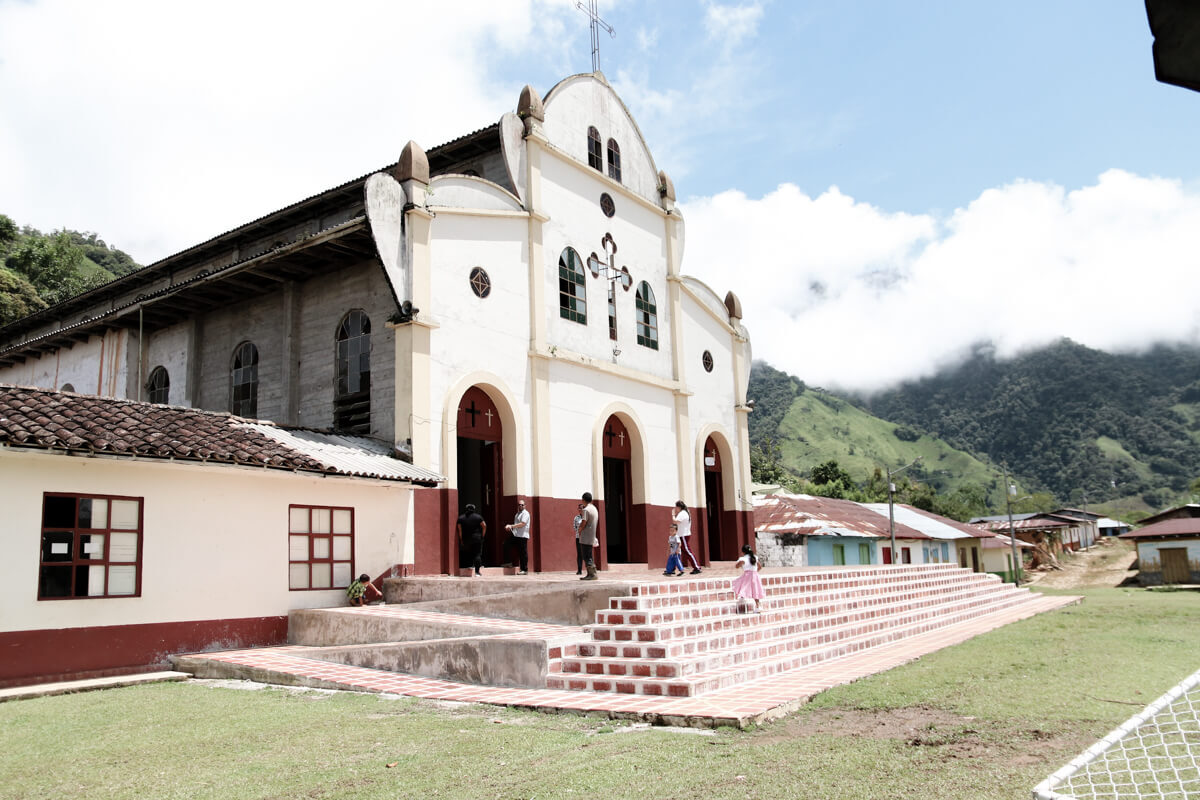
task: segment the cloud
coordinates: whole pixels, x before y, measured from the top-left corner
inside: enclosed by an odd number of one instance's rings
[[[356,1],[331,13],[328,4],[307,0],[279,4],[214,1],[201,6],[143,0],[96,3],[83,0],[44,0],[34,4],[0,2],[0,212],[41,229],[65,227],[94,231],[148,262],[386,164],[412,139],[429,148],[495,121],[503,112],[515,108],[520,85],[497,85],[494,64],[538,45],[539,59],[565,59],[569,38],[561,35],[564,17],[577,13],[569,4],[523,0],[459,2],[450,26],[440,5]]]
[[[727,46],[734,45],[746,38],[753,36],[757,33],[757,26],[763,15],[763,9],[761,3],[754,3],[734,5],[723,5],[710,2],[705,11],[705,28],[709,38],[721,41]]]
[[[815,385],[868,391],[929,374],[962,358],[971,343],[991,340],[1002,358],[1065,336],[1089,346],[1110,351],[1136,350],[1157,342],[1194,342],[1200,339],[1200,273],[1195,264],[1200,248],[1200,191],[1176,181],[1110,169],[1093,184],[1071,191],[1050,183],[1020,181],[983,191],[973,202],[945,217],[891,213],[845,196],[834,187],[814,198],[788,183],[758,200],[734,191],[686,201],[682,207],[689,226],[684,268],[722,293],[730,288],[741,297],[756,356]]]

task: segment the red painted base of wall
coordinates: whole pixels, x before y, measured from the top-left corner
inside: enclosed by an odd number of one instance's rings
[[[429,488],[416,490],[415,521],[415,562],[412,575],[458,574],[458,544],[454,528],[459,514],[457,490]],[[535,571],[573,571],[576,565],[575,544],[572,521],[577,511],[578,499],[525,497],[531,516],[530,568]],[[645,504],[631,507],[628,555],[632,562],[656,565],[666,562],[668,528],[674,511],[674,507]],[[753,544],[753,511],[724,511],[721,520],[722,559],[710,557],[702,509],[692,509],[693,523],[692,550],[702,564],[708,565],[712,560],[736,560],[742,544]],[[500,517],[509,521],[516,507],[516,496],[505,496],[500,505]],[[595,556],[597,567],[603,569],[608,566],[608,554],[603,535]],[[603,532],[605,510],[603,502],[597,502]],[[501,540],[507,535],[502,528],[497,532]]]
[[[287,637],[287,616],[158,623],[151,624],[6,632],[0,633],[0,687],[5,687],[148,671],[169,666],[168,655],[191,652],[284,644]]]

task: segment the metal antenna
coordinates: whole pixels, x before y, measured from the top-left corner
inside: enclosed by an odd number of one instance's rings
[[[599,31],[602,27],[609,34],[611,38],[615,38],[615,30],[599,17],[597,9],[597,0],[588,0],[587,5],[581,0],[576,0],[575,7],[589,16],[590,22],[592,57],[592,72],[599,72]]]

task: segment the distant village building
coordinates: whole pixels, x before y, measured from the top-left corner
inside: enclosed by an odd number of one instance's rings
[[[841,499],[795,494],[777,493],[755,497],[755,527],[757,548],[765,563],[771,566],[813,566],[883,564],[893,564],[888,504],[867,504]],[[993,537],[990,532],[903,504],[895,504],[893,508],[897,554],[896,563],[953,563],[976,572],[986,571],[980,543]]]
[[[1121,534],[1120,538],[1132,541],[1137,547],[1138,580],[1143,585],[1184,584],[1200,584],[1200,504],[1186,504],[1146,518],[1141,528]]]

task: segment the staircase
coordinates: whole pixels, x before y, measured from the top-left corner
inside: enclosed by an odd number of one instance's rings
[[[634,586],[631,596],[611,598],[608,609],[597,611],[595,624],[584,627],[591,640],[579,644],[575,655],[565,655],[546,678],[548,688],[671,697],[693,697],[836,658],[1040,600],[1040,595],[1001,582],[995,575],[972,573],[949,563],[877,567],[844,567],[762,576],[766,596],[760,614],[752,611],[753,602],[734,598],[731,577],[666,580]]]

